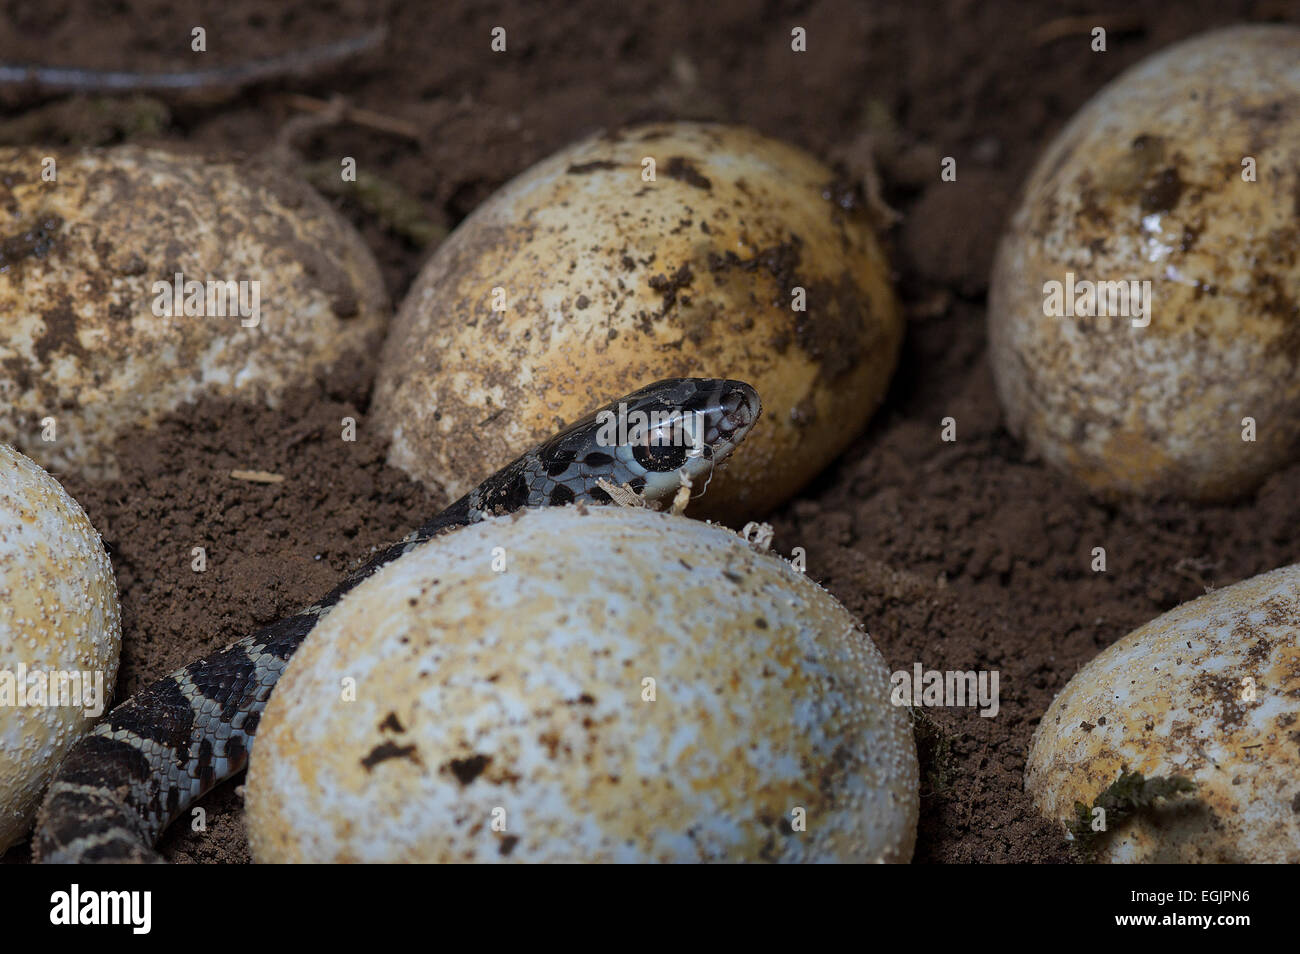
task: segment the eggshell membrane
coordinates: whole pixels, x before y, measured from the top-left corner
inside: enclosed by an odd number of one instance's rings
[[[757,387],[766,413],[725,472],[715,478],[697,513],[732,518],[760,513],[790,496],[850,443],[882,399],[897,360],[903,325],[884,256],[863,213],[838,203],[833,172],[802,151],[744,128],[673,122],[598,134],[545,159],[499,190],[454,232],[422,270],[401,308],[384,348],[374,405],[392,433],[391,463],[455,498],[563,425],[607,401],[666,376],[735,377]],[[807,311],[793,311],[792,288],[805,288]],[[642,181],[644,157],[656,159],[656,182]],[[493,288],[505,291],[506,311],[493,311]]]
[[[990,356],[1009,429],[1050,462],[1102,495],[1175,494],[1198,500],[1224,499],[1249,491],[1274,469],[1293,458],[1300,443],[1300,70],[1300,28],[1251,26],[1221,30],[1178,44],[1136,65],[1098,93],[1061,132],[1037,164],[999,247],[990,292]],[[1065,281],[1067,271],[1091,281],[1152,281],[1150,326],[1133,328],[1130,318],[1063,318],[1044,315],[1045,281]],[[1243,182],[1243,156],[1257,162],[1257,182]],[[1241,439],[1245,417],[1256,420],[1256,442]]]
[[[118,472],[111,450],[115,440],[204,395],[243,395],[275,405],[284,390],[345,359],[364,366],[372,361],[387,319],[388,302],[376,264],[356,232],[309,188],[265,163],[228,161],[129,147],[101,150],[0,148],[0,327],[0,439],[12,441],[52,470],[110,477]],[[171,282],[178,271],[189,281],[260,281],[260,325],[245,328],[238,317],[155,316],[155,282]],[[56,418],[55,441],[44,440],[42,419]],[[54,159],[55,182],[42,181],[43,159]]]
[[[459,862],[909,861],[918,813],[917,760],[907,716],[889,703],[888,674],[879,651],[842,605],[779,558],[755,552],[727,530],[644,510],[552,508],[484,522],[431,542],[388,567],[343,599],[294,656],[262,720],[245,791],[250,845],[256,861]],[[795,807],[807,810],[807,831],[790,831]],[[355,679],[356,701],[340,702],[343,679]],[[643,679],[654,678],[656,701],[643,701]],[[491,570],[497,546],[507,562],[504,573]],[[492,830],[497,809],[504,810],[505,831]]]
[[[1026,789],[1045,816],[1065,822],[1072,818],[1075,800],[1089,805],[1128,768],[1149,778],[1181,775],[1195,782],[1195,792],[1168,800],[1152,814],[1140,814],[1109,832],[1098,858],[1110,862],[1300,863],[1300,576],[1299,564],[1262,574],[1177,607],[1124,637],[1081,669],[1052,703],[1034,735],[1026,769]],[[1253,680],[1255,700],[1246,700],[1246,678]]]
[[[12,677],[14,697],[0,704],[0,853],[27,834],[44,789],[68,749],[96,721],[78,705],[18,705],[17,686],[23,664],[29,673],[102,673],[104,694],[112,692],[119,660],[121,634],[118,598],[111,564],[99,536],[81,508],[47,472],[9,446],[0,444],[0,673]]]

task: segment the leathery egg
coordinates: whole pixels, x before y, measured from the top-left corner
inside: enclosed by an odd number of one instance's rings
[[[69,748],[106,709],[118,668],[121,632],[117,590],[111,565],[99,536],[82,509],[47,472],[8,445],[0,444],[0,853],[26,834],[50,777]]]
[[[388,301],[377,266],[356,231],[311,189],[273,166],[125,146],[107,149],[0,148],[0,440],[10,441],[55,472],[78,472],[102,478],[117,474],[113,443],[202,395],[239,395],[274,406],[285,391],[342,362],[372,362],[388,316]]]
[[[1192,790],[1172,795],[1106,829],[1096,857],[1111,862],[1300,863],[1300,607],[1300,563],[1257,576],[1185,603],[1131,633],[1080,669],[1054,701],[1035,732],[1026,769],[1026,789],[1046,817],[1066,822],[1075,816],[1075,801],[1090,809],[1126,769],[1149,779],[1190,780]]]
[[[1047,460],[1103,495],[1178,495],[1197,500],[1225,499],[1251,491],[1270,471],[1294,458],[1300,433],[1300,27],[1243,26],[1205,34],[1169,48],[1131,68],[1090,100],[1040,158],[999,247],[990,292],[990,356],[1009,429]]]
[[[884,256],[865,212],[822,163],[794,147],[740,127],[682,122],[641,126],[593,135],[532,167],[489,198],[440,247],[413,284],[385,341],[374,405],[392,435],[390,461],[425,483],[441,486],[453,499],[585,410],[661,378],[676,376],[733,377],[757,387],[767,412],[726,473],[717,476],[697,512],[704,516],[751,517],[786,499],[828,464],[859,432],[884,395],[896,362],[904,326]]]
[[[885,660],[851,615],[826,592],[773,554],[759,553],[724,528],[641,509],[565,507],[494,518],[433,540],[385,568],[342,599],[292,659],[261,721],[246,787],[247,822],[253,857],[261,862],[621,861],[908,861],[912,853],[918,809],[918,765],[908,717],[890,703]]]

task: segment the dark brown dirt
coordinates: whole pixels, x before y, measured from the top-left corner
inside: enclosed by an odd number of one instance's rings
[[[578,0],[562,4],[338,2],[121,3],[0,1],[0,61],[158,70],[190,66],[189,30],[202,23],[210,37],[203,65],[227,64],[333,40],[384,20],[391,28],[383,50],[311,78],[265,84],[234,95],[172,98],[144,120],[29,91],[0,91],[0,131],[38,129],[45,140],[128,138],[223,152],[264,153],[291,115],[283,91],[332,97],[403,120],[421,131],[418,140],[348,124],[323,128],[296,143],[309,161],[355,156],[359,166],[408,191],[434,226],[451,228],[508,177],[593,128],[666,117],[742,121],[836,161],[840,173],[860,180],[874,155],[881,168],[885,200],[905,216],[889,235],[910,320],[904,358],[886,404],[856,447],[774,518],[777,549],[807,548],[809,571],[863,619],[893,667],[1000,670],[1002,712],[988,720],[971,711],[929,709],[920,736],[925,784],[917,861],[1065,861],[1060,834],[1036,818],[1020,787],[1027,742],[1040,714],[1081,663],[1140,623],[1204,591],[1300,559],[1300,465],[1276,475],[1251,499],[1219,508],[1170,503],[1101,504],[1033,460],[1004,432],[985,357],[984,302],[991,249],[1018,183],[1049,138],[1101,84],[1154,49],[1213,26],[1299,16],[1285,0],[1129,1],[1106,54],[1091,53],[1082,34],[1040,43],[1038,30],[1087,6],[984,0],[663,3],[639,7]],[[383,447],[365,418],[366,382],[344,381],[309,389],[279,412],[207,403],[126,444],[124,477],[109,486],[66,479],[111,547],[123,601],[125,642],[118,696],[316,597],[379,544],[399,537],[441,503],[383,463]],[[207,800],[208,832],[172,831],[162,846],[173,861],[246,861],[238,789],[229,783]],[[343,203],[380,260],[391,295],[399,301],[426,255],[361,207]],[[268,470],[287,477],[280,485],[231,480],[231,469]],[[350,413],[360,421],[357,444],[338,440],[339,420]],[[499,24],[508,30],[508,53],[489,52],[490,30]],[[790,29],[807,28],[809,54],[790,53]],[[958,182],[938,182],[939,160],[957,157]],[[1107,548],[1109,572],[1089,571],[1094,546]],[[940,442],[940,419],[957,419],[957,443]],[[208,550],[207,573],[189,568],[194,545]]]
[[[62,482],[87,511],[110,551],[122,600],[123,651],[116,698],[124,698],[148,683],[312,602],[384,545],[402,537],[445,503],[383,462],[387,443],[365,425],[363,386],[344,377],[289,395],[280,412],[216,400],[203,402],[122,446],[126,472],[111,484],[93,484],[67,475]],[[167,833],[162,850],[173,861],[248,861],[235,785],[228,784],[206,801],[208,832],[193,832],[180,823]],[[260,483],[231,477],[231,471],[264,471],[284,477],[283,483]],[[344,417],[358,419],[356,442],[342,441]],[[203,547],[207,570],[194,571],[194,547]]]

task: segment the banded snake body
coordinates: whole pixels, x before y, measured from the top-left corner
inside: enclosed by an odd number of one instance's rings
[[[37,819],[33,856],[42,863],[161,862],[154,844],[168,824],[221,781],[245,768],[261,715],[275,685],[297,647],[345,594],[389,563],[444,532],[522,508],[612,501],[603,485],[629,489],[651,506],[662,509],[683,489],[706,479],[750,431],[761,411],[757,392],[743,381],[675,377],[649,385],[585,417],[501,469],[400,542],[384,550],[318,602],[156,682],[115,707],[99,725],[75,744],[53,779]],[[695,445],[666,441],[660,429],[641,432],[641,441],[612,446],[604,429],[609,414],[633,415],[636,411],[666,425],[688,414],[704,425]]]

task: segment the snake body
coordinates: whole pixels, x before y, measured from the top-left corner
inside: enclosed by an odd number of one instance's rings
[[[389,563],[440,534],[497,515],[529,507],[611,502],[599,481],[630,489],[652,506],[662,507],[729,455],[749,431],[761,410],[757,393],[741,381],[676,377],[647,386],[593,413],[518,458],[344,580],[323,599],[161,679],[114,708],[100,724],[73,747],[51,784],[38,817],[33,853],[39,862],[160,862],[154,843],[168,824],[211,789],[246,766],[260,717],[275,685],[297,647],[345,594]],[[633,439],[620,444],[610,442],[610,415],[660,423],[658,428],[631,431]],[[685,418],[704,426],[692,445],[664,441],[673,423]]]

